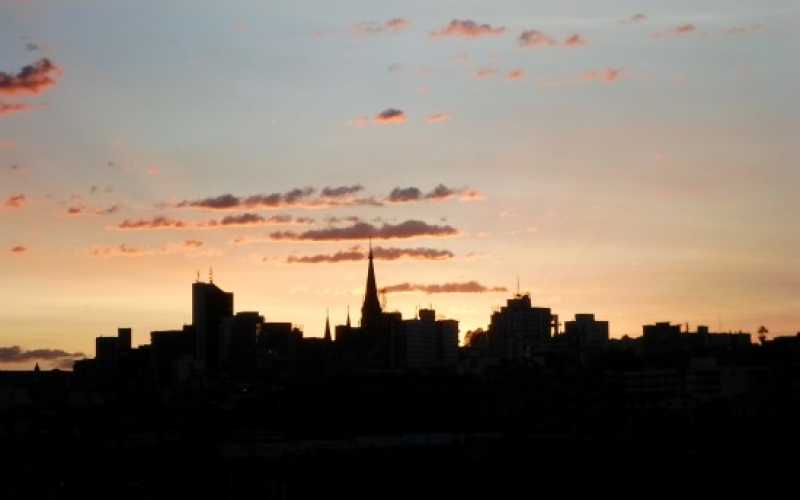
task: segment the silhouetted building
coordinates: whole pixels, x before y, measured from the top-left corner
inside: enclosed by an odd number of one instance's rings
[[[234,316],[223,320],[221,331],[221,358],[222,366],[235,373],[248,373],[256,368],[256,349],[257,339],[265,319],[258,312],[239,312]]]
[[[550,339],[557,324],[557,317],[551,314],[550,308],[532,307],[530,295],[526,294],[518,295],[508,300],[506,305],[492,314],[488,334],[489,349],[492,355],[502,359],[511,359],[530,358],[533,352]]]
[[[373,254],[371,244],[370,244],[368,259],[368,271],[363,306],[362,304],[360,325],[364,330],[377,331],[382,327],[382,310],[379,300],[373,261]]]
[[[203,368],[213,371],[218,368],[220,356],[220,337],[222,320],[233,315],[233,294],[225,292],[212,283],[195,282],[192,286],[192,323],[195,329],[195,358]]]
[[[595,320],[594,314],[575,314],[575,321],[567,321],[565,324],[564,336],[567,340],[570,346],[579,350],[586,349],[600,349],[605,347],[609,340],[609,325],[608,321],[599,321]]]
[[[436,320],[435,311],[431,309],[420,309],[417,319],[406,320],[402,321],[402,367],[414,369],[441,366],[452,366],[457,362],[458,352],[458,322],[454,320]]]
[[[151,331],[151,358],[153,366],[155,380],[158,385],[163,386],[183,381],[187,379],[190,371],[193,358],[192,343],[192,335],[193,331],[191,326],[185,325],[182,330],[160,331]]]

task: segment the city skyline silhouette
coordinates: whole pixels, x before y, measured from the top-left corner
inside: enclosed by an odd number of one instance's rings
[[[216,2],[0,0],[0,447],[5,453],[0,498],[311,498],[526,497],[551,484],[587,484],[596,475],[623,487],[652,476],[654,483],[731,485],[740,478],[780,478],[800,435],[800,230],[796,207],[800,182],[797,97],[798,1],[516,0],[298,2],[294,0]]]

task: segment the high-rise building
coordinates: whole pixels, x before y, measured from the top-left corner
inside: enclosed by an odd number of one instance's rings
[[[233,294],[222,290],[212,282],[206,283],[197,281],[192,286],[192,323],[195,329],[195,359],[203,367],[208,370],[215,370],[219,367],[221,327],[223,319],[233,316]]]
[[[490,348],[493,355],[503,359],[514,359],[530,357],[533,351],[550,339],[557,323],[556,317],[552,315],[550,308],[532,307],[530,295],[526,294],[518,294],[513,298],[509,299],[504,307],[492,314],[488,335]]]
[[[264,323],[264,317],[256,312],[239,312],[235,316],[223,319],[221,330],[221,363],[232,373],[247,373],[256,368],[256,348],[257,338]]]

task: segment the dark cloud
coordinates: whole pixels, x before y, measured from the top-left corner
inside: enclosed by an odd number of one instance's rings
[[[447,293],[476,293],[499,292],[507,292],[507,287],[488,287],[481,284],[476,281],[467,281],[469,282],[436,284],[425,284],[403,283],[382,288],[381,292],[391,293],[395,292],[411,292],[420,291],[428,294]]]
[[[482,199],[482,195],[477,191],[469,188],[457,189],[448,187],[443,184],[439,184],[431,192],[423,193],[418,187],[407,187],[403,188],[399,187],[393,189],[386,200],[391,203],[406,203],[426,200],[443,201],[458,196],[464,201],[469,201],[478,199]]]
[[[422,247],[414,248],[389,248],[377,246],[373,248],[373,255],[375,259],[382,260],[415,259],[413,260],[443,260],[453,258],[453,253],[448,250],[442,250]],[[356,246],[345,251],[341,251],[331,254],[319,254],[307,256],[290,256],[286,259],[288,263],[333,263],[365,260],[368,255],[366,251],[360,247]]]
[[[178,220],[163,216],[158,216],[151,219],[146,219],[132,220],[126,219],[116,227],[121,230],[137,230],[160,229],[180,229],[185,228],[190,224],[182,220]]]
[[[422,200],[423,195],[420,189],[415,187],[402,188],[398,187],[392,190],[387,200],[393,203],[399,203]]]
[[[4,203],[4,207],[15,209],[22,208],[27,202],[27,197],[23,194],[11,195]]]
[[[400,110],[392,108],[388,108],[378,114],[375,118],[375,122],[381,124],[401,124],[406,122],[406,116],[404,112]]]
[[[376,226],[367,223],[361,222],[345,227],[332,227],[307,231],[300,233],[288,231],[270,233],[270,238],[274,240],[307,241],[333,241],[375,239],[402,239],[427,236],[432,237],[445,237],[459,234],[458,230],[448,225],[431,225],[419,220],[408,220],[398,224],[385,223],[381,226]]]
[[[40,50],[41,47],[37,44],[32,42],[27,42],[25,45],[26,50],[31,51],[35,51]]]
[[[493,36],[502,35],[505,31],[505,27],[493,27],[488,24],[479,24],[471,20],[465,20],[453,19],[448,25],[435,32],[431,33],[431,37],[458,37],[475,38],[487,36]]]
[[[18,254],[27,252],[28,248],[24,246],[20,245],[16,245],[11,248],[11,252],[14,253]]]
[[[46,58],[44,58],[32,64],[25,66],[16,74],[12,74],[0,72],[0,94],[14,95],[17,94],[28,94],[37,95],[42,93],[56,84],[55,78],[61,74],[61,69]]]
[[[85,354],[79,352],[73,353],[68,352],[58,349],[41,349],[25,350],[16,345],[9,347],[0,347],[0,363],[16,363],[36,361],[45,361],[55,363],[57,368],[69,368],[75,360],[85,358]]]
[[[274,209],[287,208],[316,209],[349,206],[381,206],[380,202],[372,198],[355,198],[350,196],[364,189],[361,185],[325,187],[318,197],[314,197],[315,189],[310,187],[294,189],[284,193],[259,194],[243,197],[227,194],[195,200],[184,200],[173,206],[179,208],[198,208],[210,210],[231,210],[239,208],[258,209]]]
[[[187,240],[183,242],[184,246],[193,248],[197,248],[201,247],[204,243],[202,241],[198,240]]]
[[[363,190],[363,186],[359,184],[350,186],[326,187],[321,191],[321,196],[329,198],[336,198],[348,196],[354,194]]]
[[[243,226],[270,225],[303,224],[310,224],[314,223],[314,219],[303,217],[294,217],[290,215],[274,215],[269,217],[265,217],[255,213],[244,213],[240,214],[227,216],[218,221],[214,220],[198,224],[198,227],[205,227],[209,228],[218,227]]]

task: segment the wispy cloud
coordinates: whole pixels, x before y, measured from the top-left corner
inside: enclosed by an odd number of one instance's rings
[[[448,113],[437,113],[427,116],[425,122],[431,124],[438,124],[447,122],[451,119],[451,115]]]
[[[675,27],[664,31],[653,33],[651,37],[658,38],[664,38],[679,37],[689,35],[697,32],[697,27],[693,24],[690,23],[681,25]]]
[[[149,230],[172,229],[181,229],[189,227],[190,223],[186,221],[171,218],[164,216],[157,216],[150,219],[126,219],[115,227],[120,230]]]
[[[121,209],[121,205],[115,204],[107,208],[93,208],[82,205],[70,206],[67,210],[67,214],[71,216],[78,216],[95,215],[99,216],[117,214]]]
[[[4,103],[0,102],[0,117],[7,116],[17,113],[22,112],[34,110],[44,106],[38,105],[32,105],[24,103]]]
[[[345,227],[332,227],[310,230],[300,233],[288,231],[270,233],[270,238],[274,240],[297,241],[336,241],[378,239],[405,239],[419,237],[446,237],[461,234],[458,230],[448,225],[433,225],[417,220],[408,220],[398,224],[385,223],[379,227],[368,223],[361,222]]]
[[[411,24],[406,18],[397,17],[388,20],[382,23],[376,22],[364,22],[356,24],[353,28],[353,32],[357,34],[375,34],[389,32],[399,32],[408,28]]]
[[[483,285],[476,281],[469,281],[465,282],[452,282],[440,284],[419,284],[406,282],[381,288],[381,292],[389,293],[406,292],[423,292],[427,294],[454,293],[477,293],[500,292],[508,292],[507,288],[498,286],[490,287]]]
[[[197,254],[204,245],[203,241],[193,239],[183,241],[174,243],[168,243],[159,247],[154,248],[144,247],[137,247],[124,244],[109,246],[97,246],[90,248],[88,252],[90,256],[107,258],[120,257],[132,257],[130,258],[153,256],[182,254],[186,254],[190,255]]]
[[[373,248],[373,255],[375,259],[392,261],[401,259],[422,260],[444,260],[453,258],[453,253],[448,250],[442,250],[422,247],[414,248],[388,248],[377,246]],[[330,254],[319,254],[303,256],[291,256],[287,257],[287,263],[293,263],[308,264],[348,262],[365,260],[368,255],[366,251],[359,246],[354,246],[352,248]]]
[[[448,37],[454,37],[475,38],[491,36],[496,36],[504,34],[506,30],[504,26],[494,27],[489,24],[479,24],[471,20],[466,20],[453,19],[448,25],[435,32],[430,35],[435,38]]]
[[[38,95],[44,92],[56,84],[56,78],[62,74],[62,70],[48,59],[44,58],[32,64],[25,66],[17,74],[11,74],[0,71],[0,94],[13,95],[21,94]]]
[[[28,251],[28,247],[21,245],[15,245],[9,250],[13,253],[18,254],[24,253]]]
[[[620,20],[620,23],[625,24],[639,24],[644,22],[648,19],[647,15],[641,13],[637,13],[627,18]]]
[[[475,74],[475,78],[480,79],[485,79],[493,77],[497,74],[497,70],[490,68],[484,68],[476,70]]]

